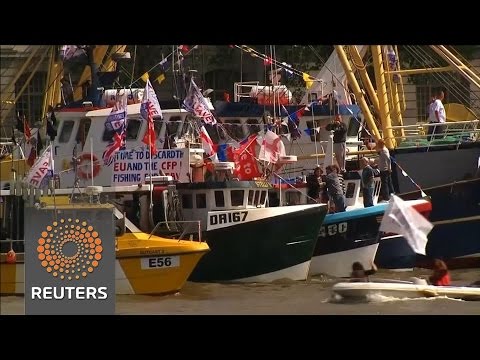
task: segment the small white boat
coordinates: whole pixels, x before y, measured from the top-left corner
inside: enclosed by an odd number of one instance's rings
[[[401,281],[379,282],[342,282],[335,284],[332,288],[332,292],[346,298],[362,298],[374,295],[390,296],[400,298],[446,297],[467,300],[475,300],[480,301],[480,287],[454,286],[439,286],[429,285],[423,280],[419,279],[413,282]]]

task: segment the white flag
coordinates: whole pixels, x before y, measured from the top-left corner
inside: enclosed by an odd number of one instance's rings
[[[148,79],[147,80],[142,100],[140,109],[140,113],[143,119],[148,120],[147,103],[150,102],[150,110],[153,118],[157,116],[163,117],[160,105],[154,89],[152,85]]]
[[[410,246],[416,253],[425,255],[425,248],[428,240],[427,236],[433,227],[433,225],[414,209],[401,199],[393,194],[384,215],[380,227],[380,231],[399,234],[404,236]]]
[[[53,174],[52,158],[51,153],[52,149],[52,145],[49,145],[45,150],[41,157],[39,157],[30,169],[24,181],[28,184],[36,188],[40,188],[42,186],[42,182],[45,177],[49,172]]]

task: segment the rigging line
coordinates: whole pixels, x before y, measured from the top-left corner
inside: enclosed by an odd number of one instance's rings
[[[450,89],[449,89],[452,93],[456,93],[457,98],[461,99],[464,95],[464,92],[462,92],[461,87],[468,92],[471,90],[467,87],[460,81],[451,73],[443,74],[433,73],[433,76],[438,80],[442,80],[446,82],[453,82]],[[441,63],[429,54],[424,49],[420,48],[417,50],[412,47],[412,52],[415,52],[419,58],[422,57],[424,61],[428,61],[432,62],[438,66],[441,66]],[[463,98],[464,102],[466,99],[468,102],[468,98]],[[419,54],[422,50],[423,54]],[[479,97],[475,94],[473,95],[478,97]]]
[[[133,78],[135,71],[136,59],[137,49],[137,45],[135,45],[134,48],[134,57],[133,62],[131,75],[130,80],[130,85],[129,87],[131,88],[133,84]]]
[[[323,59],[314,48],[312,45],[309,45],[310,48],[314,54],[323,64],[322,66],[330,72],[332,76],[332,79],[335,78],[337,86],[339,84],[340,84],[342,88],[348,92],[348,90],[340,80],[326,64],[326,60],[325,62]]]
[[[172,52],[168,54],[168,55],[159,62],[153,66],[147,71],[145,72],[149,72],[151,71],[163,63],[168,60],[168,58],[172,56],[173,57],[176,50],[177,52],[178,50],[178,45],[175,51],[175,46],[176,45],[172,45]],[[189,55],[196,47],[198,45],[194,45],[184,56],[185,56]],[[141,76],[140,76],[130,85],[132,85],[136,83],[140,80],[141,80]],[[172,68],[173,70],[174,66],[172,63]]]
[[[449,50],[460,60],[474,73],[478,76],[480,76],[480,74],[474,65],[463,55],[455,48],[451,45],[444,45],[446,49],[447,48]]]
[[[268,58],[269,57],[245,45],[233,45],[237,48],[249,54],[254,57],[257,57],[263,60],[267,60]],[[291,71],[291,72],[300,77],[303,77],[303,72],[290,66],[287,66],[275,60],[274,60],[277,66],[285,70]],[[314,80],[318,81],[320,80],[313,77],[310,77]]]
[[[291,184],[285,179],[276,172],[274,171],[272,171],[272,174],[277,177],[281,180],[287,185],[293,189],[297,191],[301,194],[303,194],[302,191],[297,188]],[[312,200],[316,203],[318,202],[307,194],[305,194],[306,197]],[[278,185],[281,186],[281,184]]]
[[[435,72],[431,74],[433,78],[440,82],[450,83],[450,87],[448,90],[453,94],[460,100],[468,104],[470,101],[469,97],[464,93],[470,93],[470,89],[463,84],[455,75],[451,73],[445,74],[439,74]],[[417,49],[411,46],[405,46],[412,56],[416,57],[420,61],[433,63],[434,66],[441,66],[442,64],[437,60],[426,52],[426,50],[419,48]],[[474,91],[473,96],[480,100],[480,99]]]

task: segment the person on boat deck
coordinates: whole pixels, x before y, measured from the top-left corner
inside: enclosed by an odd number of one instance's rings
[[[394,193],[394,189],[391,176],[391,160],[389,151],[386,147],[383,139],[379,139],[376,145],[376,148],[379,156],[378,161],[378,168],[380,172],[381,182],[381,187],[380,192],[381,200],[388,201],[390,197],[390,195]]]
[[[433,270],[433,274],[429,277],[429,281],[432,285],[439,286],[449,286],[450,284],[450,277],[447,265],[446,266],[445,262],[439,259],[435,259],[434,262]]]
[[[352,265],[352,270],[350,278],[351,283],[352,282],[368,282],[369,280],[369,276],[374,274],[376,273],[378,269],[375,263],[373,261],[372,264],[372,268],[369,270],[365,270],[363,266],[360,262],[354,262]]]
[[[428,141],[431,141],[433,139],[437,139],[442,137],[445,130],[445,125],[440,125],[446,123],[446,115],[444,106],[442,102],[445,96],[443,90],[438,90],[435,94],[435,100],[431,104],[429,108],[429,124],[438,124],[434,126],[429,126],[428,131]]]
[[[346,201],[345,197],[338,173],[339,169],[337,165],[330,165],[326,167],[327,174],[325,178],[326,190],[330,200],[330,205],[334,204],[335,208],[334,212],[344,212],[346,209]]]
[[[374,182],[375,171],[370,165],[369,159],[367,157],[363,157],[360,161],[360,165],[362,170],[361,179],[362,190],[363,202],[364,208],[368,207],[373,206]]]
[[[337,162],[342,172],[346,172],[345,165],[346,167],[346,137],[347,129],[346,125],[342,120],[341,116],[338,113],[335,117],[334,122],[326,125],[325,130],[334,132],[333,139],[333,149],[335,156]]]
[[[314,174],[309,174],[306,179],[307,187],[308,203],[317,203],[321,202],[322,198],[322,188],[324,185],[324,177],[322,176],[323,172],[320,166],[317,166],[314,170]]]

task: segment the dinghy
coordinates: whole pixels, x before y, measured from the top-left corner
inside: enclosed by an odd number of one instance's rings
[[[447,297],[456,299],[480,301],[480,287],[454,286],[440,286],[428,285],[425,280],[415,278],[414,282],[389,280],[389,282],[342,282],[335,284],[332,288],[332,292],[346,298],[363,298],[374,295],[378,295],[402,298],[418,298],[441,297]]]

